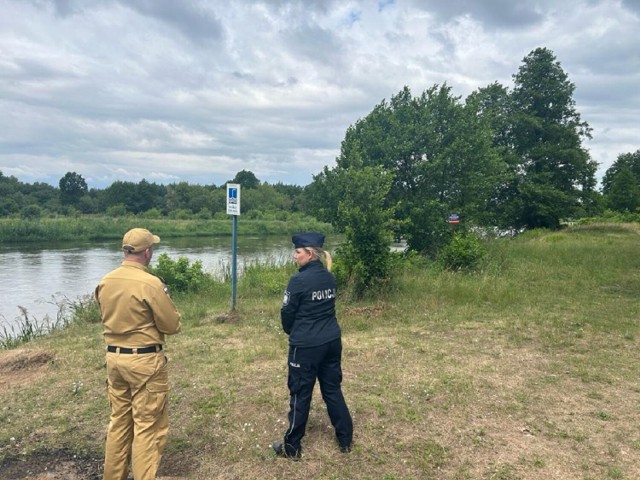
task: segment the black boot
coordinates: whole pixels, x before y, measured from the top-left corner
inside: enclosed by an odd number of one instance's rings
[[[286,449],[284,443],[279,441],[274,441],[272,444],[272,448],[277,456],[288,458],[295,460],[299,460],[302,455],[300,450],[292,449]]]

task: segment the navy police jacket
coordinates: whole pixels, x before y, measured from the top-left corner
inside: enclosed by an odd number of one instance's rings
[[[341,332],[336,318],[335,309],[336,285],[334,276],[324,267],[320,260],[313,260],[300,268],[298,273],[291,277],[286,290],[281,310],[281,318],[283,330],[289,335],[289,345],[299,347],[313,347],[325,344],[341,337]]]

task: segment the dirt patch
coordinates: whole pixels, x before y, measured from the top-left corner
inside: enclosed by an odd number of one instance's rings
[[[346,307],[344,311],[345,315],[354,316],[378,317],[384,310],[384,308],[381,304],[376,306],[352,307]]]
[[[238,312],[236,311],[232,311],[223,314],[217,315],[213,317],[213,322],[218,323],[229,323],[234,324],[238,322],[240,318]]]
[[[43,451],[24,457],[6,459],[0,466],[0,480],[101,480],[102,459],[82,458],[65,449],[56,451]]]
[[[15,457],[6,459],[0,463],[0,480],[102,480],[103,459],[79,456],[66,449],[61,449],[54,451],[42,451],[23,457]],[[167,458],[163,458],[160,473],[165,476],[159,476],[157,480],[186,480],[187,477],[176,476],[174,470],[180,470],[187,473],[192,466],[186,462],[174,462]]]
[[[45,375],[51,365],[55,360],[54,354],[43,350],[35,350],[17,349],[3,352],[0,352],[0,388],[7,388],[12,386],[23,385]]]

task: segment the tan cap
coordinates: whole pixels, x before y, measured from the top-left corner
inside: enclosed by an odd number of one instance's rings
[[[137,253],[141,252],[155,244],[160,243],[160,237],[151,233],[149,230],[142,228],[133,228],[124,235],[122,249],[130,253]]]

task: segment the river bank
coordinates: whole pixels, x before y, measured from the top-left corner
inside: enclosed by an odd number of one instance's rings
[[[162,237],[232,236],[232,217],[221,219],[190,219],[186,220],[163,218],[149,218],[133,216],[113,217],[86,215],[81,215],[74,217],[45,218],[34,220],[0,218],[0,245],[22,244],[31,242],[101,240],[121,239],[124,232],[135,227],[147,228]],[[333,226],[298,214],[287,214],[285,220],[269,220],[249,219],[239,216],[238,225],[238,235],[248,236],[290,235],[295,232],[312,230],[333,233]]]
[[[68,304],[90,293],[103,275],[117,266],[122,260],[121,237],[107,241],[96,241],[36,242],[18,245],[0,245],[0,284],[12,286],[0,290],[0,338],[4,327],[21,322],[27,317],[34,323],[52,322],[67,309]],[[174,237],[162,236],[162,241],[156,249],[151,265],[155,265],[160,255],[165,254],[174,259],[184,257],[190,262],[200,262],[204,271],[218,281],[229,275],[232,256],[232,238],[225,236]],[[289,235],[256,236],[242,234],[237,237],[237,269],[240,276],[246,264],[268,262],[281,264],[291,261],[291,244]],[[333,247],[336,236],[332,235],[329,244]]]
[[[132,216],[117,218],[87,216],[32,220],[0,219],[0,283],[8,287],[0,290],[0,346],[4,337],[18,335],[24,323],[38,330],[46,330],[52,325],[60,324],[70,305],[79,298],[92,292],[93,287],[102,276],[121,261],[120,242],[125,231],[136,226],[144,226],[160,236],[163,240],[157,250],[158,254],[164,253],[177,258],[184,255],[189,261],[200,261],[207,272],[217,279],[228,275],[231,258],[231,216],[224,220],[185,220],[140,218]],[[298,231],[311,230],[323,231],[335,241],[336,237],[331,226],[312,219],[289,214],[287,221],[239,219],[238,224],[238,270],[240,275],[246,263],[268,260],[282,263],[289,258],[290,234]]]

